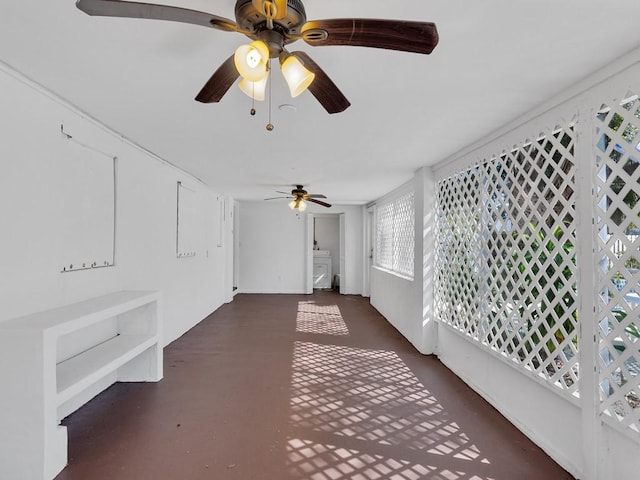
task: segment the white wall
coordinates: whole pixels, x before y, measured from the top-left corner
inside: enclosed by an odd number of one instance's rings
[[[317,207],[311,204],[305,213],[292,212],[284,202],[254,202],[240,201],[238,210],[239,216],[239,267],[238,290],[244,293],[306,293],[307,276],[312,274],[307,267],[312,240],[308,235],[307,222],[307,214],[345,214],[345,252],[344,293],[361,295],[362,291],[362,206],[334,206],[330,208]]]
[[[304,275],[306,270],[305,256],[306,240],[306,215],[293,213],[284,202],[238,202],[239,224],[239,263],[238,290],[243,293],[305,293]]]
[[[0,68],[0,220],[2,224],[0,231],[0,321],[59,306],[123,289],[160,290],[164,298],[165,344],[178,337],[231,297],[231,287],[226,275],[227,255],[231,254],[230,241],[218,248],[218,205],[223,199],[190,176],[159,160],[86,117],[63,101],[8,68]],[[117,158],[116,266],[107,268],[61,273],[61,257],[66,233],[61,227],[64,211],[60,201],[65,189],[73,189],[75,185],[61,174],[56,165],[64,161],[69,141],[78,142]],[[203,227],[198,239],[198,254],[195,258],[176,259],[176,185],[179,180],[187,183],[196,191],[197,215]],[[61,123],[74,138],[70,140],[61,134]]]
[[[574,476],[582,470],[581,417],[579,407],[560,397],[549,388],[517,371],[511,366],[466,340],[459,334],[446,327],[441,326],[438,330],[438,357],[444,364],[490,403],[517,427]]]
[[[430,286],[430,277],[426,278],[423,262],[424,231],[425,191],[429,186],[425,179],[425,169],[417,171],[410,185],[414,190],[415,224],[415,237],[414,275],[413,279],[408,279],[375,267],[371,268],[370,302],[380,313],[422,353],[426,354],[433,353],[435,346],[435,329],[430,318],[424,316],[431,311],[424,308],[425,302],[430,300],[431,295],[424,291],[425,279]]]
[[[412,280],[397,276],[374,266],[371,270],[371,288],[370,303],[377,310],[404,336],[421,352],[422,330],[419,311],[421,290],[418,282],[415,278]]]

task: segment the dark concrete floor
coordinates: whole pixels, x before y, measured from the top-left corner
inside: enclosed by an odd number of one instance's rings
[[[116,384],[63,421],[69,431],[69,464],[56,480],[193,480],[208,479],[275,480],[295,479],[330,480],[414,479],[473,480],[551,480],[572,478],[498,413],[434,358],[422,356],[368,304],[367,299],[320,291],[312,295],[239,295],[165,349],[165,379],[157,384]]]

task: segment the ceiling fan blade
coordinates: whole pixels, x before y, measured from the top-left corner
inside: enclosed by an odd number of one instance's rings
[[[295,197],[287,196],[280,196],[276,197],[272,197],[263,199],[266,200],[264,201],[279,199],[288,199],[293,198]]]
[[[312,198],[309,198],[305,201],[315,203],[325,207],[331,207],[332,205],[323,201]]]
[[[291,52],[296,57],[301,60],[305,67],[315,74],[315,78],[308,89],[329,114],[339,113],[345,110],[351,105],[349,101],[319,65],[316,64],[306,52],[301,51]]]
[[[397,20],[365,19],[328,19],[307,22],[301,29],[303,39],[312,46],[347,45],[387,49],[426,54],[431,53],[437,44],[439,39],[435,23]]]
[[[307,198],[320,198],[324,199],[328,198],[324,195],[322,194],[308,194],[304,197]]]
[[[204,12],[177,7],[121,0],[77,0],[76,7],[89,15],[98,16],[137,18],[173,21],[198,25],[228,31],[237,31],[237,24],[232,20]]]
[[[214,73],[201,90],[196,97],[195,100],[202,103],[216,103],[220,101],[239,76],[239,74],[234,63],[234,55],[231,55]]]

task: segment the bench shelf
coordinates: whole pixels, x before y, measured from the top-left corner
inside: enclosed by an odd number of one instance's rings
[[[5,427],[0,433],[0,477],[15,480],[51,480],[67,465],[67,442],[66,427],[60,425],[60,421],[116,381],[159,381],[162,377],[162,343],[159,292],[122,291],[70,305],[6,321],[0,323],[0,380],[5,388],[0,396],[0,409]]]

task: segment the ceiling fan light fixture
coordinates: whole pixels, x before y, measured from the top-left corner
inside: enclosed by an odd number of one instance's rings
[[[242,45],[236,49],[234,56],[234,64],[239,74],[245,79],[251,82],[257,82],[264,79],[267,75],[267,65],[269,58],[269,51],[268,46],[263,42],[258,40],[248,44]]]
[[[200,103],[218,103],[240,76],[251,82],[257,82],[265,78],[271,67],[270,59],[279,55],[283,73],[293,98],[309,88],[310,92],[329,114],[339,113],[349,107],[350,103],[326,73],[303,51],[287,52],[285,46],[301,39],[311,46],[346,46],[374,48],[426,54],[430,54],[440,41],[435,23],[406,20],[365,18],[334,18],[308,21],[303,0],[235,0],[235,21],[206,12],[175,6],[129,0],[76,0],[76,7],[90,16],[117,17],[170,21],[203,26],[226,32],[240,33],[251,39],[252,43],[240,47],[218,67],[194,99]],[[267,130],[273,130],[273,125],[269,119]]]
[[[238,85],[241,91],[251,98],[257,101],[264,101],[266,96],[266,89],[268,78],[268,71],[264,78],[256,82],[252,82],[244,78],[241,79]]]
[[[307,89],[315,79],[315,74],[306,68],[298,58],[290,54],[285,54],[280,56],[281,70],[289,88],[291,96],[295,98]]]
[[[307,204],[302,197],[298,197],[294,199],[288,204],[288,205],[291,210],[293,210],[297,209],[302,212],[306,210],[307,206]]]

